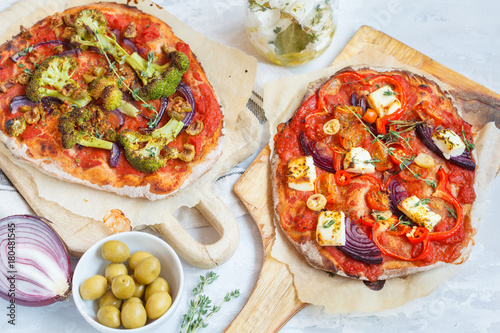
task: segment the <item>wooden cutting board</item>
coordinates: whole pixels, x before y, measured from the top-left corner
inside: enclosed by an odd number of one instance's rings
[[[271,257],[271,251],[275,238],[275,230],[273,220],[271,189],[269,180],[270,174],[269,160],[270,148],[266,146],[236,184],[234,190],[238,197],[242,200],[258,227],[262,237],[264,251],[262,268],[254,289],[247,302],[241,311],[224,332],[278,332],[286,322],[307,305],[298,299],[296,290],[293,284],[293,277],[286,265]],[[487,122],[494,121],[500,128],[500,95],[493,92],[434,61],[428,57],[383,33],[364,25],[353,37],[335,60],[332,65],[343,62],[361,52],[379,52],[392,56],[403,63],[433,75],[451,87],[451,92],[466,114],[471,113],[482,113],[481,121],[474,124],[481,127]]]

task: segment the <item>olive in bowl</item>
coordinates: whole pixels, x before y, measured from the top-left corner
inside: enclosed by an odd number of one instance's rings
[[[73,292],[72,296],[78,309],[86,321],[101,332],[143,332],[158,328],[166,323],[176,310],[180,302],[183,286],[183,272],[179,258],[172,248],[162,239],[147,233],[131,231],[112,235],[98,242],[88,249],[80,259],[75,269],[73,277]],[[105,274],[107,266],[109,279],[110,264],[124,264],[128,269],[128,274],[122,274],[123,270],[116,274],[107,285],[104,295],[96,299],[94,295],[103,293],[101,283],[98,292],[85,290],[87,280],[97,275],[103,276],[98,281],[107,280]],[[106,243],[105,250],[109,250],[108,246],[118,244],[121,255],[117,258],[106,254],[107,261],[103,256],[103,247]],[[158,294],[152,300],[148,306],[144,298],[145,290],[150,283]],[[163,279],[168,282],[168,289],[164,287],[158,288],[159,280],[164,285]],[[146,251],[149,255],[142,254],[134,257],[134,252]],[[123,254],[123,243],[127,246],[130,253]],[[147,274],[141,273],[141,266],[146,267]],[[130,269],[129,262],[131,258],[134,269]],[[113,295],[113,282],[115,282],[115,291],[117,295]],[[118,312],[110,308],[105,306],[117,307]],[[95,298],[87,301],[83,298]],[[132,305],[136,301],[141,304]],[[134,284],[138,288],[131,288]],[[142,292],[138,289],[142,285]],[[89,294],[93,297],[85,296]]]

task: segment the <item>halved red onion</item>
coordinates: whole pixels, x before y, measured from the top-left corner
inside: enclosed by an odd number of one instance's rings
[[[16,114],[21,106],[29,106],[33,108],[39,103],[37,102],[32,101],[25,95],[20,95],[12,98],[9,105],[9,109],[11,113],[12,114]]]
[[[346,235],[346,241],[344,246],[338,246],[337,248],[341,250],[344,254],[358,261],[368,264],[381,264],[383,259],[382,260],[381,252],[372,240],[363,232],[359,226],[348,217],[347,216],[345,221]]]
[[[404,213],[399,210],[398,206],[404,199],[408,198],[408,194],[405,187],[397,180],[393,179],[388,185],[389,199],[390,202],[389,207],[392,213],[398,217],[405,216]]]
[[[312,156],[314,164],[318,167],[326,171],[334,173],[335,171],[333,164],[333,157],[330,157],[324,154],[321,149],[318,149],[316,141],[310,140],[307,137],[304,132],[301,132],[300,137],[300,144],[303,150],[306,155]]]
[[[416,126],[416,132],[418,136],[427,147],[432,151],[444,159],[445,159],[443,152],[438,148],[434,142],[431,137],[433,132],[433,128],[425,124],[420,124]],[[458,166],[468,170],[475,170],[476,165],[472,158],[470,151],[466,150],[459,156],[454,157],[450,157],[448,160],[450,163]]]
[[[121,151],[119,145],[115,142],[114,142],[111,149],[109,157],[109,163],[110,167],[114,168],[118,166],[119,161],[121,153]]]
[[[35,44],[31,46],[34,51],[38,48],[42,46],[50,46],[55,47],[61,45],[68,49],[70,48],[70,44],[67,42],[59,40],[49,40],[51,41],[46,41]],[[28,53],[23,50],[21,50],[10,57],[11,60],[16,63],[23,57]]]
[[[0,220],[0,297],[9,301],[13,300],[17,304],[27,306],[42,306],[64,300],[69,296],[71,289],[71,267],[68,253],[63,243],[55,231],[48,225],[52,222],[40,217],[29,215],[13,215]]]

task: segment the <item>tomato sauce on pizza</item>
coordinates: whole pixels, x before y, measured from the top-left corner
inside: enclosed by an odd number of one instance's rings
[[[272,181],[276,216],[286,236],[311,265],[324,270],[350,277],[373,281],[406,275],[448,263],[460,263],[466,259],[475,231],[470,220],[470,209],[476,197],[473,186],[476,166],[472,153],[474,146],[471,126],[461,118],[451,96],[433,80],[404,70],[381,71],[367,68],[356,69],[347,68],[330,77],[311,84],[300,106],[289,121],[279,125],[274,140]]]

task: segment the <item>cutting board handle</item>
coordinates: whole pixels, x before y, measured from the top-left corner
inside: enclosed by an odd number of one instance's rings
[[[168,219],[162,223],[153,226],[160,234],[175,250],[182,258],[194,266],[203,269],[210,269],[220,265],[229,259],[234,253],[237,247],[239,240],[239,228],[235,217],[223,201],[214,193],[208,195],[203,195],[199,202],[195,207],[207,220],[212,227],[218,232],[220,239],[214,243],[210,244],[201,244],[192,237],[173,216],[169,214]]]

